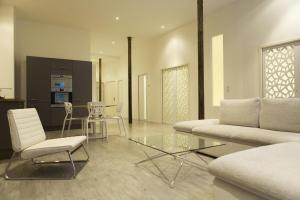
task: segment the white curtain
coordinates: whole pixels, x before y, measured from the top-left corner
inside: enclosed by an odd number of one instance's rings
[[[182,66],[163,70],[163,123],[171,124],[178,121],[189,120],[189,75],[187,66]]]

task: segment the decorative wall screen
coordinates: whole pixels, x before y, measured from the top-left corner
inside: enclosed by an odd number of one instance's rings
[[[163,70],[162,72],[163,86],[163,123],[171,124],[178,121],[189,120],[189,77],[188,66],[182,66]]]
[[[264,92],[264,96],[267,98],[292,98],[296,96],[296,77],[297,73],[296,66],[296,55],[295,51],[298,42],[294,42],[296,43],[291,43],[263,48],[263,64],[264,72],[263,76]]]

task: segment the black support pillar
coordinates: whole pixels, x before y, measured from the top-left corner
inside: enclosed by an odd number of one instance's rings
[[[204,103],[204,47],[203,42],[204,44],[203,27],[203,17],[204,19],[203,10],[203,0],[197,0],[197,15],[198,35],[198,118],[200,119],[204,119],[204,114],[205,110]]]
[[[102,81],[102,60],[103,59],[99,58],[99,92],[98,90],[99,94],[99,101],[102,101],[102,83],[101,85]]]
[[[129,124],[132,124],[132,37],[128,37],[127,40],[128,38],[128,118]]]

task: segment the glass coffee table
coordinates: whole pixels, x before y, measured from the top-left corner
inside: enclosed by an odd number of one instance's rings
[[[220,141],[202,137],[191,134],[177,133],[178,132],[170,134],[153,135],[145,136],[132,136],[129,140],[134,142],[140,146],[142,150],[146,157],[146,159],[140,161],[134,164],[137,166],[142,163],[151,162],[160,174],[160,176],[164,181],[168,183],[170,187],[174,187],[175,181],[182,168],[183,164],[184,163],[188,165],[203,169],[203,166],[196,162],[186,158],[186,154],[195,154],[197,158],[198,158],[207,165],[207,161],[198,153],[198,151],[210,148],[213,148],[225,145],[225,143],[220,142]],[[157,163],[156,164],[154,160],[166,156],[170,156],[180,161],[180,164],[173,178],[168,178],[166,175]],[[160,153],[154,155],[150,155],[146,150],[148,148],[155,150]]]

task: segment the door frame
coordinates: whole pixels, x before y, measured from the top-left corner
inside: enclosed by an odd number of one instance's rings
[[[148,103],[147,98],[148,90],[146,89],[146,120],[141,120],[140,113],[140,98],[139,100],[140,94],[140,88],[139,81],[140,77],[145,76],[146,76],[146,88],[147,88],[148,77],[148,73],[142,73],[144,74],[139,74],[138,77],[137,81],[138,83],[138,120],[141,121],[147,121],[148,119]]]

